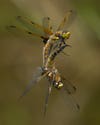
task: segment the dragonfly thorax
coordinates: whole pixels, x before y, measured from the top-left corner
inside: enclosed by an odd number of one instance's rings
[[[61,78],[57,70],[55,68],[55,72],[53,71],[49,72],[48,74],[48,78],[51,82],[52,81],[54,87],[58,89],[62,88],[63,87],[63,83],[61,82]]]

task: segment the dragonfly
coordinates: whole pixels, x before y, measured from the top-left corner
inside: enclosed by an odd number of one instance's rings
[[[48,49],[46,48],[50,48],[50,46],[54,41],[55,45],[54,49],[58,47],[58,45],[60,49],[60,47],[61,43],[65,41],[64,40],[65,38],[69,39],[70,35],[70,32],[62,30],[64,29],[64,25],[67,24],[67,27],[69,27],[72,21],[75,14],[71,9],[70,11],[68,11],[58,27],[55,33],[55,30],[54,32],[52,26],[50,25],[51,19],[50,21],[50,17],[44,17],[43,20],[42,25],[38,24],[33,21],[32,21],[25,17],[19,16],[17,16],[17,20],[21,22],[21,21],[26,23],[28,25],[32,27],[33,28],[34,28],[38,29],[43,30],[44,34],[45,35],[42,35],[35,33],[31,31],[29,31],[28,27],[25,27],[24,29],[15,25],[13,25],[7,26],[8,30],[9,28],[12,29],[17,29],[26,33],[34,37],[36,37],[41,38],[43,43],[46,44],[48,42],[49,42],[48,44],[45,48]],[[62,51],[63,54],[67,55],[68,54],[64,54],[66,53]],[[58,44],[58,38],[59,39],[59,46]],[[46,52],[49,50],[45,51]],[[48,41],[52,41],[50,42]],[[71,17],[73,18],[70,18]],[[54,47],[54,44],[53,45]]]
[[[44,105],[44,117],[46,115],[47,107],[48,107],[48,100],[49,100],[49,97],[53,88],[56,88],[59,91],[59,90],[62,90],[67,93],[66,93],[68,96],[71,96],[73,100],[71,100],[72,102],[71,103],[74,103],[72,104],[75,107],[75,109],[78,109],[79,110],[80,108],[79,104],[73,99],[72,94],[74,94],[76,92],[76,87],[71,83],[72,82],[63,77],[63,76],[62,77],[58,70],[57,70],[57,68],[55,67],[55,65],[51,69],[47,70],[42,67],[39,67],[37,69],[36,72],[34,72],[33,76],[32,76],[32,79],[31,82],[27,86],[25,90],[22,95],[20,96],[19,101],[22,97],[25,96],[30,90],[32,88],[32,86],[36,85],[37,83],[39,83],[43,78],[46,78],[48,80],[48,88],[47,88],[47,93],[46,92],[45,105]],[[73,101],[74,100],[74,102]]]
[[[71,94],[75,93],[76,89],[76,87],[68,80],[61,76],[61,75],[57,69],[58,68],[54,68],[56,67],[54,66],[51,71],[49,71],[46,77],[48,80],[49,81],[47,94],[46,95],[45,103],[44,112],[44,116],[45,116],[48,105],[48,100],[51,93],[53,87],[57,89],[57,90],[61,90],[61,89],[67,93],[69,95],[73,95]],[[75,108],[79,110],[80,108],[79,104],[76,103],[74,99],[74,104],[72,100],[72,102]],[[66,81],[66,84],[63,82]]]
[[[69,46],[71,45],[66,44],[65,39],[69,39],[71,33],[69,31],[65,31],[64,28],[65,24],[67,24],[67,28],[71,23],[69,22],[72,22],[74,16],[71,16],[76,14],[73,14],[72,10],[71,10],[67,12],[57,29],[55,33],[55,30],[54,32],[52,26],[50,24],[51,21],[49,17],[44,17],[43,21],[42,25],[43,23],[43,26],[34,22],[35,21],[30,21],[29,19],[25,17],[17,16],[17,18],[19,21],[23,21],[30,25],[32,27],[33,27],[43,30],[44,34],[44,35],[37,34],[27,30],[28,29],[23,29],[14,25],[7,26],[9,27],[7,28],[16,29],[23,31],[32,36],[35,36],[41,38],[43,43],[44,43],[45,47],[44,45],[43,54],[43,65],[46,67],[48,67],[49,62],[52,62],[48,60],[52,60],[50,59],[51,57],[53,61],[58,54],[59,53],[61,52],[62,53],[65,55],[67,55],[64,51],[63,52],[64,48]],[[50,58],[48,58],[49,56],[50,53]],[[52,55],[51,53],[52,51]],[[71,17],[73,18],[70,18]]]
[[[52,26],[50,26],[50,19],[49,17],[45,17],[43,20],[43,26],[40,25],[32,21],[30,21],[26,18],[22,18],[21,16],[16,17],[20,20],[23,20],[27,22],[29,24],[33,26],[43,30],[44,32],[44,36],[42,36],[38,34],[31,32],[27,30],[24,30],[23,31],[30,35],[35,36],[41,38],[43,43],[44,43],[43,52],[43,66],[38,68],[36,72],[32,78],[32,80],[24,92],[20,97],[20,98],[24,96],[30,90],[33,85],[39,82],[42,78],[46,77],[48,80],[49,81],[48,88],[47,97],[46,95],[45,103],[44,114],[46,114],[46,111],[48,103],[48,99],[50,95],[53,86],[54,87],[58,89],[64,88],[65,91],[69,94],[71,94],[75,92],[76,90],[75,86],[73,86],[68,80],[66,84],[63,83],[63,80],[66,80],[60,76],[60,74],[55,66],[55,64],[54,60],[58,54],[62,52],[64,53],[63,51],[66,47],[71,46],[66,43],[67,38],[68,40],[69,38],[71,33],[68,31],[63,30],[65,25],[69,18],[72,13],[72,11],[69,11],[65,16],[58,27],[56,31],[57,32],[53,32]],[[17,27],[14,25],[10,25],[9,27],[14,29],[18,28],[16,29],[23,30],[22,29],[21,28]],[[76,106],[79,110],[79,106],[77,103]]]

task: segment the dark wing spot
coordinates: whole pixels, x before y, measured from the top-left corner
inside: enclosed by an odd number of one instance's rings
[[[32,20],[31,23],[31,24],[35,24]]]
[[[16,26],[12,25],[8,26],[11,28],[16,28]]]
[[[32,32],[28,32],[28,34],[32,34]]]
[[[17,16],[17,18],[21,18],[21,16]]]

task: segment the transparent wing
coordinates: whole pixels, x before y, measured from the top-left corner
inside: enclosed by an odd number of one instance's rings
[[[43,43],[45,44],[46,43],[48,39],[47,38],[43,36],[32,32],[24,28],[19,27],[14,25],[11,25],[6,27],[8,30],[14,29],[18,29],[16,30],[24,32],[31,36],[41,38]]]
[[[45,117],[46,113],[47,110],[49,97],[51,93],[52,89],[55,76],[55,73],[52,78],[51,80],[47,75],[48,82],[49,80],[48,89],[46,94],[45,103],[44,111],[44,115]]]
[[[45,117],[46,113],[48,105],[49,96],[50,96],[52,88],[52,84],[50,84],[49,83],[48,88],[46,95],[45,101],[44,114]]]
[[[46,74],[43,74],[43,71],[41,67],[38,67],[35,73],[33,74],[31,82],[30,82],[23,93],[19,98],[20,99],[28,93],[32,87],[34,85],[40,81]]]
[[[49,35],[46,30],[48,29],[51,33],[53,32],[52,29],[52,27],[50,23],[51,23],[50,17],[44,17],[43,20],[43,25],[44,31],[45,35],[44,33],[45,37],[49,37],[50,33]]]
[[[14,25],[11,25],[6,27],[9,31],[9,29],[18,29],[16,30],[21,31],[26,33],[32,36],[39,37],[39,38],[43,38],[44,37],[40,35],[29,31],[27,29],[19,27]]]
[[[76,87],[71,83],[72,82],[67,79],[65,79],[66,84],[65,82],[64,87],[66,91],[68,94],[72,94],[76,92]]]
[[[67,12],[60,24],[57,29],[57,31],[62,30],[66,30],[66,28],[68,28],[71,24],[75,18],[76,17],[76,13],[73,11],[71,10]]]
[[[79,104],[78,104],[72,95],[72,94],[76,92],[76,87],[68,80],[66,80],[66,84],[65,82],[63,89],[66,95],[67,95],[67,99],[69,99],[69,101],[70,101],[72,106],[77,110],[81,109],[80,108]]]
[[[32,21],[25,17],[18,16],[17,18],[19,21],[23,21],[30,25],[30,26],[43,30],[46,34],[51,35],[52,33],[50,29],[46,28],[45,28],[41,25],[38,24],[33,21]]]
[[[65,89],[64,89],[62,93],[63,97],[64,95],[64,100],[68,106],[69,103],[69,105],[73,110],[78,111],[80,110],[80,106],[77,102],[75,98],[74,99],[73,95],[70,94],[70,95],[67,93]]]

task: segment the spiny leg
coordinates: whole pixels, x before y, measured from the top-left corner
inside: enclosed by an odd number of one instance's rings
[[[55,51],[52,53],[51,54],[49,57],[52,62],[58,54],[63,51],[65,47],[70,46],[70,45],[65,44],[63,45]]]
[[[67,52],[62,51],[62,53],[66,56],[70,56],[70,54],[65,53]]]
[[[63,39],[59,39],[58,41],[53,44],[52,49],[52,53],[56,54],[55,53],[57,54],[61,52],[65,55],[68,56],[70,56],[63,51],[63,50],[66,46],[71,47],[71,45],[66,44],[64,40]]]

